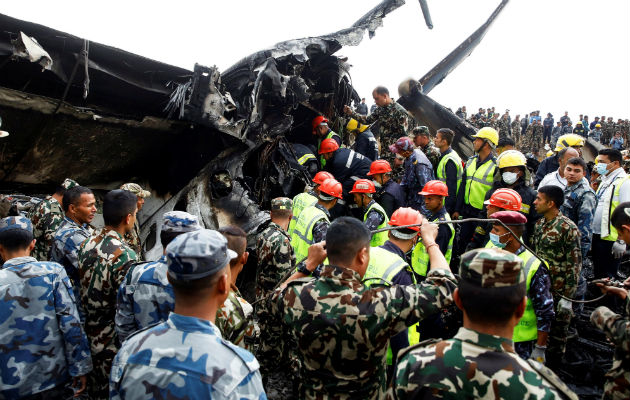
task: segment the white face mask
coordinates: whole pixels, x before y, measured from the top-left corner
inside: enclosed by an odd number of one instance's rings
[[[502,174],[502,178],[505,183],[509,185],[510,185],[516,182],[518,178],[518,174],[517,173],[509,172],[505,172]]]

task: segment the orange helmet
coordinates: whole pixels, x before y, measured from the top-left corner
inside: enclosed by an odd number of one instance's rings
[[[371,163],[369,172],[367,174],[368,176],[390,172],[392,171],[391,165],[390,164],[387,160],[379,159],[380,160],[376,160]]]
[[[329,120],[326,118],[322,116],[316,116],[312,121],[312,133],[315,134],[316,132],[316,128],[322,124],[322,123],[326,123],[327,124]]]
[[[339,144],[332,138],[327,138],[329,139],[324,139],[321,143],[320,148],[318,154],[323,154],[333,152],[339,149]]]
[[[330,173],[326,171],[320,171],[314,176],[313,181],[314,183],[320,185],[326,180],[329,179],[334,179],[334,176]]]
[[[422,190],[419,194],[424,195],[429,195],[448,196],[448,189],[445,183],[439,180],[432,180],[427,182]]]
[[[420,212],[410,207],[401,207],[396,210],[392,215],[388,223],[391,226],[403,226],[422,223],[422,216]],[[419,226],[407,228],[419,232],[420,228]]]
[[[370,180],[366,179],[359,179],[354,183],[353,188],[350,192],[351,193],[375,193],[376,191],[374,183]]]
[[[499,188],[491,195],[490,199],[484,202],[485,205],[492,205],[500,208],[505,210],[514,211],[520,211],[522,206],[522,199],[520,195],[515,191],[511,189],[505,188]]]
[[[327,195],[341,199],[343,196],[342,189],[342,185],[335,179],[327,179],[319,186],[320,193],[323,193]]]

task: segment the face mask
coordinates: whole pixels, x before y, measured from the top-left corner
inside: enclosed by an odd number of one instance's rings
[[[606,175],[607,173],[607,164],[605,163],[601,163],[601,162],[596,165],[596,172],[601,175]]]
[[[518,178],[518,174],[517,173],[509,172],[505,172],[502,174],[502,178],[505,183],[509,185],[510,185],[516,182]]]
[[[501,235],[502,236],[493,233],[490,233],[489,236],[490,236],[490,240],[494,246],[501,249],[505,248],[507,245],[507,243],[501,243],[499,238],[504,235]]]
[[[378,181],[374,180],[373,181],[373,182],[375,186],[375,188],[379,189],[383,187],[382,186]]]

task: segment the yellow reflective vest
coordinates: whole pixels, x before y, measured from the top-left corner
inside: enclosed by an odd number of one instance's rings
[[[426,277],[429,263],[429,256],[422,242],[418,241],[412,252],[411,259],[412,267],[415,274]],[[452,224],[448,224],[451,234],[448,244],[447,252],[444,256],[447,262],[450,263],[452,256],[452,250],[455,234],[455,230]],[[446,212],[444,216],[446,221],[451,221],[450,215]],[[429,222],[435,222],[440,220],[438,217]]]
[[[292,213],[293,215],[289,224],[288,231],[289,236],[291,236],[295,227],[298,218],[303,209],[307,207],[315,205],[317,202],[317,198],[310,193],[305,192],[297,195],[293,198],[292,207]]]
[[[367,210],[364,215],[364,222],[366,221],[367,217],[371,210],[375,210],[383,216],[383,222],[376,229],[381,229],[387,226],[389,219],[384,209],[377,202],[373,201],[370,206]],[[388,230],[383,232],[373,234],[371,239],[370,246],[375,247],[383,245],[388,239]]]
[[[486,192],[491,189],[496,169],[496,160],[491,155],[482,165],[477,165],[478,160],[478,156],[474,156],[467,161],[465,169],[466,174],[464,192],[464,203],[469,205],[479,210],[483,208]]]
[[[307,258],[308,253],[308,249],[313,243],[313,227],[318,221],[325,220],[326,222],[330,222],[326,213],[315,206],[307,207],[301,212],[291,236],[291,244],[294,250],[296,260],[296,264]]]
[[[514,330],[513,337],[513,342],[523,342],[537,339],[537,320],[533,305],[529,297],[528,296],[525,312]],[[526,250],[517,256],[523,260],[523,266],[526,277],[526,293],[529,293],[532,278],[541,264],[541,261],[530,252]]]
[[[449,161],[454,162],[457,172],[457,186],[456,193],[449,193],[449,196],[454,196],[456,197],[459,190],[463,173],[462,161],[459,155],[453,150],[452,150],[441,158],[440,162],[438,164],[436,173],[439,180],[446,183],[446,166]]]

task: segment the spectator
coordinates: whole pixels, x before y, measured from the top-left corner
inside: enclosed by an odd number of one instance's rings
[[[365,116],[367,116],[368,112],[368,110],[367,106],[365,102],[365,98],[362,98],[361,101],[356,107],[355,111],[359,114]]]
[[[622,132],[618,131],[614,134],[616,135],[611,139],[610,144],[611,148],[621,151],[624,147],[624,140],[621,136],[621,133]]]
[[[543,124],[543,144],[552,142],[551,141],[551,135],[554,122],[553,116],[551,113],[547,113],[547,118],[544,119]]]

